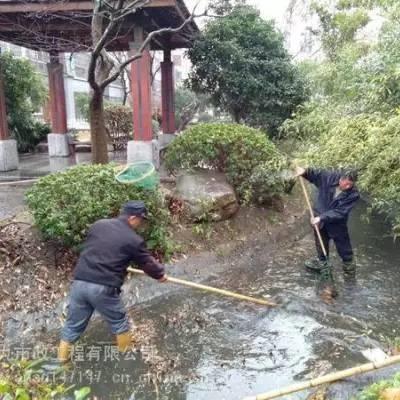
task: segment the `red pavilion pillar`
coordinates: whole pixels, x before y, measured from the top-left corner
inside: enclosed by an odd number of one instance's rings
[[[151,99],[152,95],[151,84],[151,62],[150,49],[146,48],[142,53],[141,57],[131,63],[131,89],[133,108],[133,126],[134,130],[133,137],[134,140],[128,143],[128,162],[145,161],[150,161],[154,163],[158,166],[158,152],[156,143],[153,139],[152,110],[152,104]],[[134,31],[134,40],[130,45],[132,55],[136,55],[145,39],[145,36],[142,27],[136,27]]]
[[[67,117],[65,93],[63,65],[60,61],[59,54],[50,54],[50,63],[47,64],[48,70],[49,91],[50,113],[51,128],[52,132],[48,136],[49,157],[64,157],[69,156],[70,152],[69,149],[67,131]]]

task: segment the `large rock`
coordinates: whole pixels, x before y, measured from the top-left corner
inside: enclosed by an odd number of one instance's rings
[[[379,397],[383,400],[400,400],[400,388],[388,388],[390,389],[386,389],[381,393],[381,397]]]
[[[191,173],[184,173],[177,177],[175,197],[183,201],[185,205],[185,212],[190,219],[198,221],[202,220],[219,221],[228,219],[236,213],[239,207],[235,193],[231,185],[228,183],[224,174],[210,171],[198,171]]]

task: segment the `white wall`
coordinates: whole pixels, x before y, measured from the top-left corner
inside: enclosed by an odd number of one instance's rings
[[[74,78],[70,76],[65,76],[64,81],[66,99],[67,117],[67,121],[68,129],[89,129],[89,125],[87,121],[81,120],[77,118],[75,111],[75,93],[83,92],[84,93],[89,93],[89,85],[86,81],[79,79]]]
[[[65,53],[64,62],[65,67],[64,72],[65,77],[64,81],[65,85],[66,101],[68,128],[71,129],[84,130],[89,129],[89,123],[86,121],[78,118],[76,114],[75,99],[75,93],[90,93],[90,87],[86,79],[89,60],[89,55],[84,53],[78,53],[75,57]],[[117,83],[114,83],[109,86],[108,93],[110,97],[115,98],[122,99],[124,93],[121,85]]]

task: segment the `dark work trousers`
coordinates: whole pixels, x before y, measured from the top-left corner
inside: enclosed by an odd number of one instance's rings
[[[332,225],[325,224],[320,230],[321,235],[328,257],[329,255],[329,246],[330,240],[334,241],[337,251],[343,262],[347,263],[352,262],[353,258],[353,252],[347,227],[345,224],[339,226],[337,225],[332,226]],[[324,255],[318,238],[314,228],[314,233],[318,258],[322,261],[327,261]]]
[[[99,284],[77,280],[72,282],[69,298],[69,302],[67,318],[63,327],[61,337],[65,342],[73,343],[77,340],[85,330],[94,311],[98,311],[109,324],[113,334],[117,335],[129,331],[129,324],[124,307],[120,298],[120,290]]]

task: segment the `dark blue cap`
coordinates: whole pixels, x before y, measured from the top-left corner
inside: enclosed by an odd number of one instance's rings
[[[146,219],[147,217],[147,210],[144,202],[142,201],[130,201],[123,205],[123,207],[121,213],[125,215],[132,216],[137,216]]]
[[[347,169],[342,171],[341,176],[343,178],[348,179],[353,182],[355,183],[358,179],[358,171],[355,169]]]

